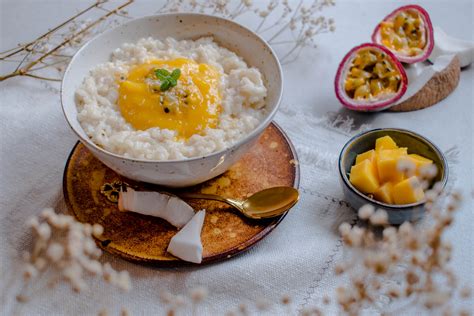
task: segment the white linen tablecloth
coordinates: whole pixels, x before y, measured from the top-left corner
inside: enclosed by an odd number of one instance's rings
[[[213,315],[236,309],[240,302],[254,307],[257,297],[276,303],[284,295],[291,297],[293,311],[320,303],[324,295],[332,296],[339,281],[332,272],[335,262],[341,259],[342,246],[337,233],[339,222],[355,220],[354,213],[342,197],[336,166],[339,151],[350,136],[362,130],[378,127],[396,127],[410,129],[429,138],[447,154],[451,172],[450,185],[460,188],[466,198],[447,237],[454,245],[453,265],[462,282],[473,285],[473,215],[472,210],[474,145],[473,128],[473,67],[463,70],[458,88],[449,97],[435,106],[417,112],[364,114],[347,111],[337,102],[333,89],[333,79],[339,62],[349,49],[370,39],[370,35],[377,22],[392,10],[408,1],[338,1],[335,7],[323,12],[329,17],[335,17],[337,32],[318,37],[318,49],[306,49],[296,61],[284,67],[285,82],[283,104],[275,119],[288,134],[298,151],[301,174],[301,200],[275,231],[249,251],[228,261],[196,268],[159,269],[127,262],[115,256],[104,254],[103,260],[111,263],[115,269],[130,271],[133,288],[130,293],[122,294],[100,282],[92,281],[88,292],[76,295],[64,285],[51,289],[40,290],[28,304],[18,304],[15,299],[21,285],[20,253],[31,245],[31,235],[25,227],[25,220],[48,205],[66,213],[62,192],[62,174],[67,157],[77,139],[69,128],[62,114],[57,85],[24,78],[16,78],[0,83],[0,315],[94,315],[105,307],[111,315],[118,315],[123,306],[133,315],[163,315],[166,311],[159,299],[160,290],[166,290],[174,294],[185,294],[192,288],[203,286],[209,290],[209,298],[198,308],[198,314]],[[84,0],[66,1],[2,0],[0,4],[1,50],[33,38],[91,3]],[[419,2],[429,11],[434,24],[443,28],[448,34],[473,41],[473,1],[432,0]],[[129,9],[130,15],[136,17],[156,11],[159,1],[141,1],[134,3]],[[267,314],[288,314],[289,310],[272,308]],[[241,17],[240,23],[255,25],[251,18]],[[336,313],[331,307],[327,314]]]

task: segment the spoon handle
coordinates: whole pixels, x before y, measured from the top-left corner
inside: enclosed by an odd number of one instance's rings
[[[228,198],[225,198],[221,196],[213,194],[192,193],[181,193],[177,195],[181,198],[190,199],[201,199],[214,200],[226,203],[236,208],[241,211],[242,205],[240,201]]]

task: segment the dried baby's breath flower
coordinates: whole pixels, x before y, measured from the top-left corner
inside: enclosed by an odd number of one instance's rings
[[[314,48],[317,46],[316,41],[317,37],[322,34],[336,31],[334,19],[323,16],[321,12],[325,9],[335,5],[334,1],[322,0],[312,0],[305,4],[304,1],[289,1],[285,0],[281,1],[274,0],[253,2],[249,0],[232,1],[228,0],[210,1],[195,1],[169,0],[164,6],[159,9],[157,13],[178,12],[192,11],[193,12],[208,13],[221,16],[233,20],[244,14],[253,14],[259,22],[254,31],[266,39],[269,44],[276,48],[280,55],[280,61],[285,64],[293,61],[297,59],[304,48]]]
[[[411,159],[407,158],[401,158],[403,159],[398,159],[397,164],[397,169],[398,171],[403,173],[408,177],[410,177],[414,175],[416,170],[416,165]]]
[[[425,198],[427,202],[433,202],[437,199],[439,194],[436,191],[432,190],[427,190],[425,193]]]
[[[358,215],[360,219],[367,220],[369,219],[371,215],[375,212],[375,207],[370,204],[365,204],[365,205],[361,207],[358,211]]]
[[[167,304],[171,304],[174,300],[174,295],[169,292],[165,290],[163,290],[159,292],[159,297],[162,303]]]
[[[29,281],[48,271],[57,279],[63,279],[70,283],[72,289],[76,292],[81,292],[88,288],[84,278],[86,274],[93,276],[98,275],[103,277],[108,282],[126,291],[130,290],[130,277],[126,271],[117,272],[107,263],[103,265],[95,259],[101,254],[94,241],[91,234],[99,235],[104,229],[99,225],[81,224],[68,215],[57,214],[51,209],[46,209],[41,212],[39,217],[33,217],[28,220],[28,224],[31,228],[36,238],[31,252],[23,255],[25,261],[24,276]],[[55,281],[50,283],[54,285]]]
[[[349,248],[349,256],[345,256],[346,260],[336,266],[336,274],[349,274],[352,282],[338,288],[336,292],[337,302],[344,314],[356,315],[369,306],[373,306],[375,298],[381,295],[386,295],[390,301],[409,299],[412,305],[421,306],[429,311],[450,311],[449,301],[459,290],[459,298],[468,294],[467,290],[457,288],[457,277],[448,267],[453,249],[451,244],[443,240],[443,235],[446,229],[453,223],[455,210],[459,209],[459,204],[462,199],[459,194],[446,194],[441,191],[442,184],[435,184],[432,189],[426,192],[426,197],[429,204],[426,217],[429,217],[425,226],[406,222],[399,226],[388,226],[388,216],[378,210],[369,216],[369,226],[364,229],[355,227],[351,228],[349,224],[342,225],[339,229],[342,239]],[[353,247],[359,233],[363,237],[359,247]],[[433,170],[428,170],[424,177],[433,176]],[[391,314],[390,305],[384,312]],[[357,213],[362,214],[369,211],[362,209]],[[380,228],[374,226],[385,226],[380,235]],[[395,307],[393,314],[399,313]],[[404,309],[411,306],[407,305]]]
[[[339,275],[345,272],[345,266],[341,264],[337,264],[334,269],[335,274],[338,275]]]
[[[364,236],[365,230],[364,228],[359,228],[361,227],[354,226],[348,236],[348,239],[347,244],[356,247],[358,247],[362,245],[362,241]]]
[[[183,307],[186,303],[185,297],[182,295],[176,295],[174,298],[173,304],[177,307]]]
[[[291,303],[291,299],[288,295],[284,295],[281,299],[281,303],[284,305],[289,305]]]
[[[120,312],[120,316],[130,316],[130,311],[129,313],[128,309],[124,308],[122,308]]]
[[[394,242],[397,237],[397,230],[393,227],[388,227],[383,230],[383,237],[386,242]]]
[[[238,307],[239,312],[243,314],[244,315],[246,315],[248,312],[248,308],[246,304],[244,303],[240,303]]]
[[[433,186],[432,190],[435,192],[439,195],[442,193],[443,189],[443,184],[440,182],[436,182]]]
[[[107,310],[108,309],[103,309],[98,312],[98,316],[108,316],[109,314]]]
[[[434,179],[438,172],[437,167],[435,164],[429,164],[421,167],[420,167],[419,171],[420,175],[423,179]]]
[[[191,290],[190,294],[191,298],[194,303],[199,303],[203,301],[207,298],[208,294],[208,292],[206,288],[202,287],[198,287],[196,288]]]
[[[339,226],[339,231],[342,236],[348,235],[350,233],[351,229],[351,225],[349,223],[345,222],[343,223]]]
[[[372,225],[377,226],[382,226],[388,224],[388,215],[386,211],[382,209],[378,209],[370,216],[369,220]]]

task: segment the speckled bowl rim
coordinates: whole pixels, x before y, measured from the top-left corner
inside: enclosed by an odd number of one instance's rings
[[[367,203],[371,203],[381,207],[382,208],[390,210],[403,211],[411,211],[415,207],[423,205],[426,201],[424,200],[415,203],[399,205],[389,204],[384,203],[371,198],[357,190],[350,182],[346,174],[343,170],[342,162],[342,158],[346,153],[348,147],[360,138],[365,135],[381,131],[390,131],[399,132],[419,139],[429,146],[439,157],[444,169],[444,173],[440,181],[444,190],[447,183],[449,172],[448,164],[446,158],[440,149],[435,144],[425,137],[419,134],[409,130],[396,128],[377,128],[368,131],[362,132],[354,136],[346,142],[341,151],[338,160],[338,166],[340,177],[342,178],[344,185],[356,194],[364,199]]]
[[[211,15],[198,13],[185,12],[181,13],[169,13],[150,15],[130,20],[120,25],[97,35],[91,39],[76,52],[69,63],[64,73],[60,89],[61,108],[68,124],[71,129],[81,141],[88,144],[106,155],[132,162],[147,163],[155,164],[158,163],[182,163],[199,160],[206,158],[222,156],[225,153],[241,146],[263,132],[272,121],[281,104],[284,83],[283,74],[280,62],[275,52],[266,41],[252,30],[238,23],[228,19]],[[112,32],[117,28],[140,20],[144,20],[152,18],[160,18],[167,16],[195,16],[203,18],[209,18],[221,21],[225,23],[229,23],[240,29],[253,35],[270,53],[273,58],[276,65],[280,84],[280,88],[277,94],[277,98],[274,108],[258,126],[251,132],[231,146],[207,155],[183,159],[167,160],[151,160],[126,157],[106,150],[97,145],[89,138],[83,138],[77,130],[71,125],[69,115],[66,113],[63,100],[64,79],[68,74],[71,67],[82,51],[92,42]]]

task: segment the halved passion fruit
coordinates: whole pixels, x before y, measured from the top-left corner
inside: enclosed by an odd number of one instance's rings
[[[406,93],[408,80],[404,68],[392,53],[386,48],[380,45],[371,43],[366,43],[352,49],[343,59],[336,74],[335,83],[336,96],[345,107],[355,110],[362,111],[379,111],[389,107]]]
[[[434,40],[433,29],[429,15],[422,7],[415,5],[408,5],[397,9],[384,18],[375,29],[372,35],[372,42],[385,46],[394,53],[401,62],[408,63],[413,63],[426,60],[430,55],[434,46]]]

